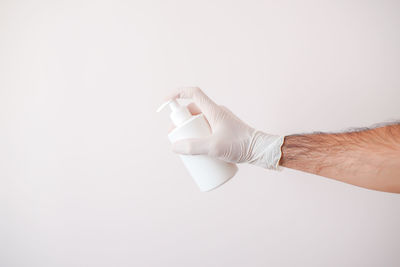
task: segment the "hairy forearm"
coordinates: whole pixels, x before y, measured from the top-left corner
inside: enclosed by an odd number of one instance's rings
[[[331,178],[355,185],[377,190],[400,193],[400,124],[395,124],[366,130],[344,133],[322,133],[286,136],[282,149],[282,156],[279,164],[282,166],[307,172]]]

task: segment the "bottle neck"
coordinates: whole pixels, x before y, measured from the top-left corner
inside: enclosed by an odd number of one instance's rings
[[[189,110],[185,106],[181,106],[181,107],[171,112],[170,117],[172,121],[175,126],[179,126],[180,125],[192,117],[192,115]]]

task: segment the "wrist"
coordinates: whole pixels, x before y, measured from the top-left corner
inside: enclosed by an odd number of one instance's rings
[[[284,140],[284,136],[274,135],[268,134],[261,131],[255,130],[252,135],[250,143],[249,148],[250,155],[248,163],[265,168],[274,170],[278,169],[280,159],[282,155],[281,148],[283,144]]]

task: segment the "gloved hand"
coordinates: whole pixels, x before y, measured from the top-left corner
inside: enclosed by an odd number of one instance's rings
[[[193,115],[201,113],[207,118],[213,134],[206,138],[194,139],[186,139],[178,141],[172,144],[173,151],[180,154],[199,155],[207,155],[221,159],[228,162],[237,163],[249,163],[269,169],[277,169],[281,155],[281,147],[284,140],[284,136],[270,135],[254,129],[242,121],[229,110],[226,107],[218,105],[214,102],[197,87],[186,87],[180,89],[167,99],[174,99],[179,98],[192,99],[194,103],[189,104],[188,108]]]

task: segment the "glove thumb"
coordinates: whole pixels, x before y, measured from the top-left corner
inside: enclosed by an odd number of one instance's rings
[[[210,138],[194,138],[192,139],[183,139],[176,142],[172,144],[172,149],[175,153],[187,155],[205,155],[209,153],[210,145]]]

